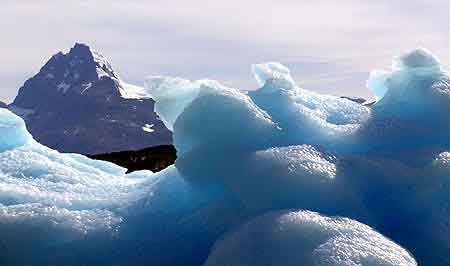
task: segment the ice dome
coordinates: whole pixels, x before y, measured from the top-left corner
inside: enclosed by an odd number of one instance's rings
[[[295,83],[292,78],[289,69],[281,64],[276,62],[270,62],[268,63],[260,64],[256,64],[252,65],[252,71],[257,82],[260,87],[262,87],[268,82],[273,83],[277,83],[282,87],[289,89],[295,86]]]
[[[443,146],[447,147],[449,143],[447,136],[450,132],[448,118],[450,114],[450,76],[441,66],[439,60],[427,50],[417,49],[395,59],[391,71],[377,70],[372,72],[367,83],[369,87],[379,99],[371,108],[371,119],[363,125],[362,136],[374,147],[368,147],[384,150],[423,148],[434,149]]]
[[[393,60],[392,71],[386,71],[378,70],[372,71],[367,84],[368,88],[373,92],[378,99],[382,99],[387,94],[396,94],[391,96],[387,95],[386,99],[392,97],[391,101],[419,100],[415,103],[420,105],[419,99],[423,101],[430,97],[433,92],[433,84],[448,80],[448,76],[446,72],[442,70],[440,61],[432,54],[428,50],[422,49],[416,49]],[[416,95],[419,93],[427,93],[430,95],[426,98],[417,98],[424,95]]]
[[[394,60],[393,69],[397,68],[399,69],[406,68],[415,69],[420,68],[425,69],[427,68],[431,70],[440,70],[440,63],[439,59],[434,56],[431,52],[423,48],[418,48],[420,49],[415,49],[401,56],[395,61]]]
[[[236,266],[259,265],[274,265],[343,266],[412,266],[417,264],[408,252],[365,225],[349,219],[336,217],[325,217],[313,212],[305,211],[278,211],[262,215],[247,222],[226,235],[215,244],[205,265],[210,266],[232,265]]]

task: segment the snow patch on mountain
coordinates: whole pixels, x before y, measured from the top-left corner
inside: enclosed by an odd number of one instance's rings
[[[151,124],[146,124],[141,128],[146,132],[150,133],[154,132],[153,126],[155,125]]]
[[[128,99],[144,99],[151,98],[148,94],[143,87],[138,86],[127,83],[123,81],[120,81],[119,88],[120,94],[123,98]]]

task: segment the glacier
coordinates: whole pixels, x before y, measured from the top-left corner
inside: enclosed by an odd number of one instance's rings
[[[61,154],[40,144],[27,132],[24,121],[6,109],[0,109],[0,265],[316,265],[358,265],[371,266],[450,265],[450,140],[450,77],[437,58],[425,49],[416,49],[396,58],[390,70],[371,71],[367,85],[378,101],[369,107],[339,97],[312,92],[297,86],[287,67],[275,62],[252,65],[252,71],[260,88],[249,92],[227,87],[214,80],[191,80],[160,76],[148,78],[138,97],[154,98],[156,111],[166,126],[173,131],[173,139],[178,155],[175,165],[157,173],[142,171],[127,174],[125,169],[110,163],[92,160],[77,154]]]

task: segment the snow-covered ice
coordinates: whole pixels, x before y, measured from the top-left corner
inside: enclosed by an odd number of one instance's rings
[[[450,140],[450,77],[433,55],[424,49],[417,49],[395,59],[391,69],[372,71],[367,84],[379,101],[369,107],[344,99],[308,91],[297,86],[287,67],[277,63],[252,65],[252,70],[261,89],[247,93],[210,80],[191,81],[179,78],[151,77],[146,82],[146,87],[134,93],[129,93],[130,97],[152,97],[155,101],[155,109],[168,128],[172,129],[178,158],[174,166],[158,173],[143,171],[126,175],[124,169],[109,163],[95,161],[77,154],[61,154],[37,143],[27,132],[23,121],[11,112],[0,108],[0,244],[4,252],[0,253],[0,264],[13,265],[239,265],[422,265],[439,266],[450,265]]]
[[[345,218],[329,218],[310,211],[277,211],[265,214],[241,225],[216,243],[205,265],[210,266],[232,265],[236,266],[259,265],[287,265],[348,266],[366,265],[377,266],[411,266],[417,264],[408,252],[365,225]]]

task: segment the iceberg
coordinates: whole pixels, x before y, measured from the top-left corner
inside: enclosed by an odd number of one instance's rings
[[[0,229],[1,241],[0,264],[11,265],[254,265],[423,265],[440,266],[449,265],[450,237],[450,144],[448,136],[450,132],[450,76],[443,68],[438,59],[425,49],[417,49],[395,59],[391,69],[372,71],[367,84],[379,100],[370,107],[337,97],[315,93],[297,86],[288,68],[278,63],[256,64],[251,67],[260,89],[248,92],[224,86],[216,81],[208,80],[191,81],[173,77],[149,77],[140,95],[155,99],[155,109],[167,127],[171,129],[178,156],[175,165],[157,173],[142,171],[126,174],[126,170],[109,163],[92,160],[78,154],[61,154],[36,142],[27,131],[25,124],[19,117],[4,109],[0,109]]]

